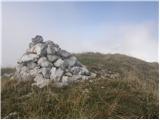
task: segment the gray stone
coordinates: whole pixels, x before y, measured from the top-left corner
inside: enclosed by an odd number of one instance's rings
[[[52,63],[51,63],[48,61],[44,61],[41,65],[41,67],[47,67],[51,68],[52,67]]]
[[[35,38],[32,38],[32,42],[35,43],[39,43],[43,42],[43,37],[39,35],[36,35]]]
[[[50,73],[51,73],[50,78],[52,80],[54,80],[56,75],[55,76],[56,72],[56,68],[54,67],[52,67]]]
[[[21,71],[20,72],[28,73],[29,72],[29,68],[27,66],[23,66],[22,68],[21,66]]]
[[[45,78],[49,79],[50,77],[50,68],[41,68],[40,70],[44,78]]]
[[[51,45],[49,44],[47,48],[47,54],[51,54],[52,55],[56,53],[56,50],[52,44]]]
[[[36,54],[24,54],[20,60],[21,62],[20,63],[26,62],[35,61],[39,56]]]
[[[32,69],[36,67],[38,65],[36,63],[31,61],[32,62],[27,62],[26,64],[29,69]]]
[[[68,72],[66,72],[65,75],[71,77],[72,75],[72,73]]]
[[[16,72],[20,73],[18,72],[20,72],[22,67],[23,67],[23,64],[18,64],[16,67]]]
[[[49,45],[53,45],[55,43],[53,41],[49,40],[48,39],[45,43]]]
[[[71,56],[72,55],[68,52],[64,50],[60,50],[59,53],[62,58],[67,58]]]
[[[55,71],[54,67],[52,71],[51,69],[51,74],[50,78],[55,81],[58,82],[60,81],[64,73],[64,71],[60,68],[56,69]]]
[[[52,65],[53,64],[49,62],[46,57],[41,57],[38,61],[38,65],[40,65],[42,67],[51,67]]]
[[[56,48],[59,48],[59,45],[55,44],[53,41],[49,40],[48,39],[45,43],[48,45],[51,45]]]
[[[69,81],[72,82],[76,82],[82,79],[82,75],[72,75],[74,76],[70,77]]]
[[[47,50],[47,54],[53,55],[58,54],[60,50],[59,46],[53,43],[54,44],[48,44]]]
[[[55,62],[58,58],[58,56],[54,55],[47,55],[48,60],[51,62]]]
[[[63,76],[62,79],[63,86],[64,84],[65,86],[68,85],[68,81],[69,77],[67,76]]]
[[[40,56],[47,54],[46,46],[47,47],[44,43],[39,43],[27,50],[28,53],[32,53],[36,54]]]
[[[76,62],[76,66],[82,67],[83,65],[80,63],[81,62],[77,60]]]
[[[86,67],[84,65],[83,67],[75,66],[74,68],[73,66],[70,70],[74,75],[78,75],[78,74],[82,75],[86,75],[89,76],[90,74],[90,73]]]
[[[41,64],[46,61],[47,61],[47,58],[45,57],[40,57],[37,63],[40,65]]]
[[[32,86],[36,85],[37,86],[40,88],[42,88],[48,85],[49,85],[50,81],[49,79],[43,78],[44,77],[40,74],[38,74],[34,79],[35,83],[32,84]]]
[[[21,76],[22,78],[21,79],[25,81],[29,81],[32,80],[33,77],[29,74],[31,73],[21,73],[22,75]]]
[[[73,56],[72,56],[69,58],[64,60],[64,64],[68,67],[70,68],[71,67],[75,65],[77,61],[77,58]]]
[[[16,73],[16,77],[24,81],[32,80],[32,77],[29,71],[29,70],[30,69],[25,66],[24,66],[20,69],[22,70],[18,73]]]
[[[59,81],[60,81],[62,76],[63,76],[64,72],[61,68],[58,68],[56,71],[56,79],[54,80]]]
[[[81,68],[76,66],[71,68],[71,73],[75,75],[76,75],[80,74],[81,70]]]
[[[54,66],[59,67],[63,65],[64,62],[61,58],[57,60],[54,64]]]
[[[39,67],[35,67],[35,68],[30,70],[30,75],[34,77],[38,74],[41,73],[40,68]]]

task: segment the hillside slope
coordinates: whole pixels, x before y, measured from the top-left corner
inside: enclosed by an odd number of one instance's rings
[[[16,80],[11,80],[6,77],[2,77],[1,104],[1,112],[2,118],[158,118],[159,114],[158,86],[159,82],[159,70],[158,63],[150,63],[131,57],[125,55],[115,54],[105,54],[107,55],[96,53],[85,53],[81,54],[75,54],[81,62],[86,65],[91,72],[97,73],[97,78],[91,80],[70,85],[66,87],[62,88],[54,88],[53,85],[48,86],[42,89],[35,87],[31,87],[32,81],[28,82],[19,82]],[[2,75],[7,72],[14,71],[7,69],[2,69]]]

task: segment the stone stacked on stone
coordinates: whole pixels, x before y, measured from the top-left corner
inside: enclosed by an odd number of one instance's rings
[[[96,76],[96,74],[89,72],[87,68],[79,62],[77,58],[70,53],[60,48],[59,45],[55,44],[54,42],[49,40],[49,41],[44,42],[42,36],[38,35],[34,38],[32,38],[32,41],[29,45],[29,47],[17,63],[19,63],[18,64],[16,68],[16,77],[20,80],[31,80],[33,79],[35,83],[32,85],[36,85],[41,88],[51,83],[52,83],[58,87],[66,86],[70,83],[79,81],[83,80],[87,80]]]

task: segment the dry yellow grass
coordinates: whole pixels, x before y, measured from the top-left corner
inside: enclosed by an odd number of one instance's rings
[[[2,118],[4,118],[11,113],[16,113],[9,118],[73,118],[133,118],[158,118],[159,114],[158,85],[159,80],[158,79],[158,63],[149,63],[130,57],[118,54],[114,55],[108,55],[89,53],[85,54],[80,54],[76,55],[82,63],[86,65],[93,72],[97,72],[97,78],[92,80],[74,84],[68,86],[63,88],[54,88],[52,84],[42,89],[35,87],[31,87],[32,81],[28,82],[19,82],[16,80],[10,80],[7,78],[2,77],[2,93],[1,91],[2,100],[1,104],[2,108]],[[104,72],[112,71],[114,73],[119,73],[119,76],[114,78],[104,77]]]

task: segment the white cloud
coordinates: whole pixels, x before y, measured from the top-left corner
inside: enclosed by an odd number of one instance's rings
[[[41,34],[45,39],[49,39],[54,41],[59,44],[61,48],[65,49],[71,52],[87,52],[89,51],[107,53],[120,53],[125,54],[139,58],[148,61],[158,61],[158,26],[153,23],[125,23],[121,24],[107,23],[102,23],[98,25],[80,25],[74,26],[75,24],[66,28],[58,24],[54,25],[54,20],[50,27],[47,23],[42,25],[37,20],[33,18],[34,14],[31,16],[30,20],[26,20],[26,18],[21,17],[16,14],[10,14],[10,11],[4,11],[5,15],[3,16],[2,31],[2,66],[15,66],[17,59],[21,57],[27,47],[32,37],[33,37],[37,34]],[[69,26],[73,22],[77,21],[81,16],[76,15],[76,12],[72,12],[74,14],[69,14],[69,18],[67,22]],[[23,15],[27,15],[24,12]],[[45,24],[47,27],[44,28]],[[69,10],[74,11],[74,9]]]
[[[75,33],[68,32],[64,33],[56,33],[54,34],[51,32],[46,33],[43,31],[38,30],[33,28],[31,32],[32,27],[27,27],[26,25],[24,30],[22,30],[21,26],[17,25],[20,23],[17,23],[16,28],[14,27],[8,27],[3,29],[2,53],[2,62],[3,66],[13,66],[15,65],[18,58],[23,54],[24,50],[28,47],[28,43],[30,42],[31,37],[38,33],[42,34],[44,37],[52,40],[59,44],[62,48],[67,50],[71,52],[85,52],[90,51],[106,53],[118,53],[125,54],[139,58],[148,61],[152,62],[153,61],[158,61],[158,38],[155,37],[153,33],[153,26],[150,24],[144,23],[146,24],[129,24],[117,25],[113,26],[113,25],[105,27],[105,25],[101,26],[96,30],[95,29],[95,33],[92,33],[94,30],[91,31],[87,30],[80,32],[82,33],[77,33],[77,31],[75,31]],[[81,30],[85,29],[82,26]]]
[[[142,24],[128,24],[106,25],[104,24],[100,26],[95,29],[95,33],[90,33],[88,30],[85,34],[86,31],[83,31],[84,28],[81,30],[82,32],[77,35],[76,33],[69,35],[64,34],[58,35],[57,39],[61,39],[57,42],[59,42],[63,48],[70,50],[68,51],[77,52],[92,51],[106,53],[120,53],[125,54],[139,58],[148,61],[152,62],[153,61],[158,61],[158,33],[159,32],[155,33],[156,29],[154,24],[150,23],[144,23]],[[91,32],[93,31],[92,29]]]
[[[107,31],[108,35],[106,38],[106,41],[109,40],[111,41],[110,45],[108,45],[112,47],[109,47],[110,52],[114,53],[119,52],[117,53],[122,53],[126,54],[143,59],[143,60],[152,61],[158,61],[158,35],[156,37],[153,32],[154,28],[153,30],[154,25],[150,23],[145,23],[143,24],[125,24],[114,27],[113,28],[115,29],[110,29],[110,27]],[[158,34],[158,32],[156,33]]]

